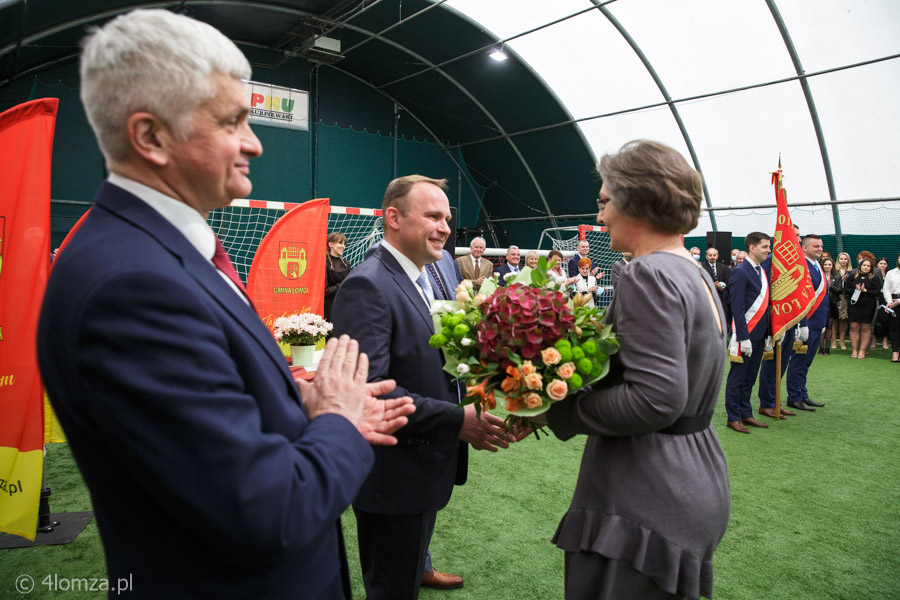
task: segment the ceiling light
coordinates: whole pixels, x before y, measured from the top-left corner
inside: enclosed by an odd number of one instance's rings
[[[489,54],[490,58],[498,62],[506,61],[509,58],[503,47],[502,43],[499,45],[494,47]]]

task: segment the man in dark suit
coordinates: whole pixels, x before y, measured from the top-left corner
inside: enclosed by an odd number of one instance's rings
[[[568,273],[569,277],[573,277],[579,274],[578,262],[583,258],[587,258],[591,260],[590,275],[595,277],[599,282],[605,275],[605,273],[598,273],[600,268],[594,265],[593,260],[589,258],[590,243],[585,239],[578,241],[575,254],[568,262]]]
[[[724,293],[729,281],[729,267],[724,263],[718,261],[719,253],[715,247],[709,247],[706,252],[706,261],[701,261],[701,265],[707,273],[711,276],[723,305],[725,304]]]
[[[495,450],[508,445],[502,419],[483,411],[479,422],[471,404],[460,410],[458,385],[443,370],[442,352],[429,346],[428,340],[434,331],[428,302],[440,296],[433,289],[426,265],[441,259],[443,246],[449,234],[450,213],[445,181],[416,175],[397,178],[388,185],[382,206],[385,235],[381,246],[345,279],[334,302],[335,333],[352,332],[371,359],[369,378],[372,383],[388,378],[397,380],[397,388],[390,396],[408,394],[413,397],[417,409],[398,436],[398,446],[376,448],[375,466],[353,504],[357,522],[360,557],[367,598],[400,600],[417,598],[423,573],[426,549],[438,511],[448,503],[454,484],[466,481],[467,442],[477,449]],[[362,310],[356,298],[367,298]]]
[[[622,272],[631,261],[633,258],[632,254],[627,252],[622,254],[622,258],[611,266],[611,280],[613,288],[615,288],[618,280]]]
[[[816,356],[816,352],[824,329],[828,324],[829,316],[828,285],[819,263],[823,250],[823,245],[821,236],[810,234],[803,238],[801,247],[805,256],[813,287],[816,291],[816,303],[809,313],[799,324],[801,329],[807,327],[808,337],[806,342],[808,349],[806,354],[796,354],[787,369],[787,401],[789,406],[806,410],[802,406],[823,408],[825,404],[810,399],[806,385],[809,368]]]
[[[504,286],[507,284],[506,277],[511,274],[518,274],[520,271],[519,261],[520,263],[520,251],[517,245],[511,245],[508,249],[506,256],[506,262],[494,270],[494,272],[499,274],[499,285]]]
[[[483,257],[486,246],[485,238],[477,237],[470,242],[470,255],[465,256],[461,256],[456,259],[462,278],[472,280],[475,291],[479,289],[485,278],[490,277],[493,270],[493,265],[490,260]]]
[[[769,426],[754,419],[749,397],[757,376],[764,349],[764,341],[768,333],[769,316],[768,311],[768,278],[759,265],[764,261],[770,252],[771,238],[764,233],[754,232],[745,237],[748,258],[731,273],[729,296],[734,327],[733,338],[739,346],[738,355],[742,356],[743,362],[732,362],[726,381],[726,399],[727,427],[741,433],[750,433],[747,425],[764,428]]]
[[[296,597],[343,599],[350,594],[339,521],[375,461],[369,442],[396,443],[388,434],[402,424],[413,405],[408,397],[389,407],[366,393],[367,362],[349,338],[330,340],[314,385],[302,383],[299,393],[274,338],[255,313],[228,258],[206,221],[208,211],[249,195],[248,160],[263,150],[248,124],[249,102],[240,78],[250,78],[250,66],[238,49],[213,27],[157,9],[120,16],[91,35],[84,48],[81,66],[82,99],[111,173],[82,226],[55,261],[39,320],[38,351],[41,375],[91,494],[111,579],[129,578],[133,598]],[[380,395],[394,388],[391,382],[368,390]]]

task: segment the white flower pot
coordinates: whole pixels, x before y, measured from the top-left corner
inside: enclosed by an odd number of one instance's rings
[[[291,345],[292,362],[292,366],[301,366],[309,370],[314,365],[315,345]]]

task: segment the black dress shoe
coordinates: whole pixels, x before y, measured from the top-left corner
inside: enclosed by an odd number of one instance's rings
[[[820,403],[810,400],[812,399],[807,398],[803,400],[804,403],[810,406],[817,407],[824,407],[825,405],[824,403]]]
[[[814,412],[816,409],[809,406],[803,401],[797,402],[788,402],[788,406],[798,410]]]

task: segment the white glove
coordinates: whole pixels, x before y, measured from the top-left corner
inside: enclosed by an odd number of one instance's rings
[[[739,342],[740,349],[740,353],[745,355],[749,358],[752,354],[752,344],[750,340],[743,340]]]
[[[798,339],[802,342],[806,342],[809,337],[809,327],[798,327]]]
[[[768,335],[765,339],[765,345],[764,350],[767,352],[772,351],[773,349],[772,337]]]

